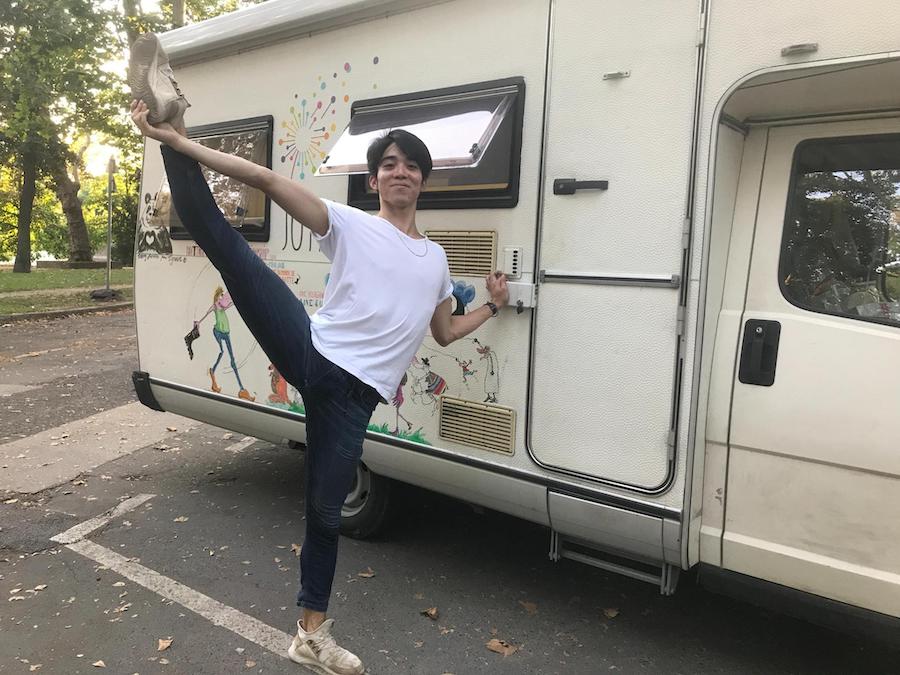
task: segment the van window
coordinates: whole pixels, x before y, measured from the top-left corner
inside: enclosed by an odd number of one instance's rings
[[[202,169],[217,204],[233,227],[249,241],[269,241],[270,201],[261,190],[250,187],[238,181],[204,167]],[[188,128],[188,136],[202,145],[230,154],[239,156],[271,169],[271,141],[273,133],[273,116],[266,116]],[[169,187],[165,179],[160,193],[165,197],[157,200],[168,212],[158,214],[169,226],[172,239],[191,239],[190,235],[184,228],[174,208],[170,208]]]
[[[524,78],[513,78],[458,87],[356,102],[351,109],[351,121],[318,170],[318,174],[349,174],[348,203],[359,208],[378,209],[377,195],[368,187],[366,153],[371,142],[394,128],[403,128],[420,137],[431,151],[434,168],[419,201],[419,208],[510,207],[517,204],[524,90]]]
[[[795,305],[812,311],[868,321],[900,325],[900,135],[811,140],[803,142],[796,148],[780,264],[780,284],[785,297]]]

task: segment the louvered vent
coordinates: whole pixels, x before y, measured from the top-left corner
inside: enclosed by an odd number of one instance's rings
[[[466,445],[511,455],[514,451],[515,433],[515,412],[510,409],[443,396],[440,400],[439,434],[441,438],[454,441]]]
[[[446,252],[451,275],[456,276],[485,277],[496,269],[496,232],[488,230],[480,231],[425,231],[428,238],[441,245]]]

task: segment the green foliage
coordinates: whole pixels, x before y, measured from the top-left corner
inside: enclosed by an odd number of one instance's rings
[[[73,129],[94,129],[115,132],[112,122],[124,101],[118,77],[105,68],[106,63],[119,55],[120,46],[117,40],[109,38],[114,15],[92,0],[12,0],[0,4],[0,127],[4,128],[1,146],[7,159],[21,153],[28,145],[38,153],[42,170],[61,157],[61,144],[66,132]]]
[[[31,227],[32,256],[43,249],[60,258],[68,255],[68,230],[48,176],[66,164],[79,165],[70,140],[101,132],[103,141],[120,149],[121,155],[113,213],[113,258],[126,263],[132,262],[138,202],[141,140],[126,117],[129,95],[119,74],[108,64],[125,55],[130,38],[147,30],[162,32],[173,27],[173,2],[162,2],[161,13],[143,14],[139,0],[123,0],[120,10],[111,10],[107,0],[0,0],[0,261],[15,256],[18,218],[22,189],[21,168],[26,157],[35,157],[39,175]],[[96,247],[106,241],[106,178],[84,179],[81,188],[90,242]],[[261,0],[185,0],[185,18],[188,24],[257,3]]]
[[[7,270],[0,269],[0,294],[17,291],[65,289],[74,288],[94,289],[105,285],[106,269],[90,269],[40,268],[27,275],[15,274]],[[133,285],[133,269],[112,269],[111,274],[111,286]]]
[[[133,260],[138,209],[139,172],[133,165],[123,164],[114,175],[115,189],[112,196],[112,260],[128,265],[133,264]],[[82,180],[80,196],[82,200],[85,219],[93,250],[105,250],[108,225],[108,215],[109,203],[107,189],[108,178],[104,175],[99,177],[88,177]]]
[[[114,15],[93,0],[8,0],[0,4],[0,130],[0,164],[20,168],[35,166],[38,178],[52,176],[74,158],[66,139],[81,130],[102,130],[111,133],[121,132],[122,124],[114,121],[125,100],[119,80],[105,65],[119,53],[118,41],[109,39]],[[36,241],[36,247],[56,250],[66,239],[51,227],[31,233],[30,228],[36,217],[32,214],[31,222],[23,222],[17,236],[25,243]],[[25,171],[26,180],[18,183],[16,215],[30,211],[29,195],[36,186],[33,172]],[[27,250],[22,247],[17,265],[27,270]],[[42,233],[45,237],[45,243],[35,240]],[[36,201],[40,206],[40,190]]]
[[[431,445],[424,435],[422,427],[412,432],[401,430],[396,433],[392,430],[389,424],[383,424],[379,425],[373,424],[368,424],[368,430],[376,433],[388,435],[415,443],[426,445]]]
[[[32,214],[31,240],[32,244],[32,258],[42,249],[58,257],[65,257],[67,249],[67,231],[61,208],[52,187],[44,180],[39,180],[37,186],[37,193]],[[13,168],[0,165],[0,261],[10,260],[16,255],[17,221],[19,206],[19,188],[21,181],[21,173]]]
[[[264,0],[184,0],[184,24],[193,23],[257,4]],[[164,0],[160,5],[169,20],[175,19],[172,15],[173,3],[169,0]]]

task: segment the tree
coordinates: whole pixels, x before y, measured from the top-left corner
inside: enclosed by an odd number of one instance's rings
[[[35,197],[31,214],[30,245],[32,250],[46,251],[57,257],[65,257],[68,243],[67,231],[58,201],[55,196],[52,186],[48,186],[46,180],[40,179],[36,182]],[[12,166],[0,166],[0,260],[8,260],[14,258],[16,253],[19,209],[19,199],[22,176],[22,171]]]
[[[118,44],[108,38],[114,16],[90,0],[13,0],[0,4],[0,128],[5,129],[0,139],[0,159],[5,165],[13,161],[21,173],[21,185],[18,196],[17,247],[14,272],[29,272],[31,262],[31,221],[38,180],[42,177],[53,177],[57,194],[66,201],[66,209],[72,218],[81,207],[77,199],[77,183],[68,176],[67,164],[77,161],[66,140],[74,131],[91,129],[115,131],[111,122],[122,107],[123,95],[115,76],[103,67],[118,53]],[[82,248],[87,233],[73,233],[74,244]]]
[[[133,43],[141,33],[148,31],[161,32],[211,18],[257,4],[265,0],[163,0],[160,4],[160,13],[143,13],[139,0],[122,0],[125,29],[129,45]]]

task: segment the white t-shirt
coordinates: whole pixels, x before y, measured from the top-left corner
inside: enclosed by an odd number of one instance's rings
[[[326,287],[323,305],[310,319],[313,344],[324,357],[371,386],[388,402],[393,398],[406,370],[422,342],[436,307],[451,295],[452,288],[446,254],[441,246],[427,239],[411,239],[388,221],[343,204],[322,200],[328,209],[329,229],[323,236],[315,235],[321,250],[333,263]]]

